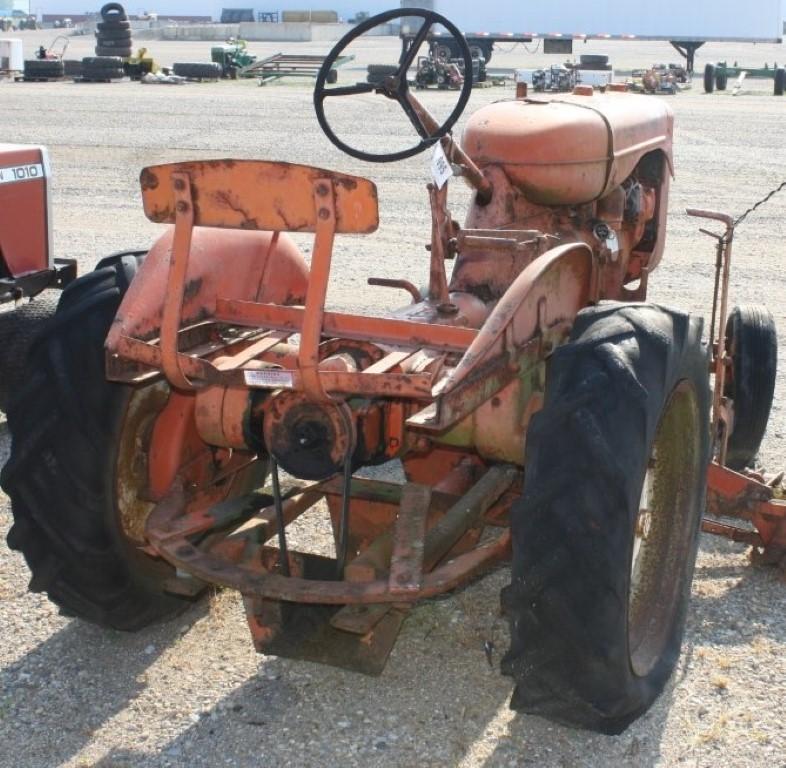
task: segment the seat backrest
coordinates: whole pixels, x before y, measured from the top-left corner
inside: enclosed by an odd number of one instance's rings
[[[378,228],[378,203],[376,186],[370,180],[308,166],[278,162],[227,159],[166,164],[144,168],[140,177],[145,214],[151,221],[159,223],[175,223],[175,196],[173,173],[186,173],[190,177],[195,226],[291,232],[315,232],[317,220],[317,206],[315,200],[315,186],[320,180],[333,183],[337,233],[371,233]]]

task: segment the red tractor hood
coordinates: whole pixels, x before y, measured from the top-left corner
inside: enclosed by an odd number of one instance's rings
[[[463,138],[463,148],[481,168],[494,165],[501,166],[512,182],[531,202],[541,205],[572,205],[584,203],[603,197],[627,178],[644,155],[655,150],[663,151],[672,170],[673,114],[668,105],[656,97],[621,93],[590,95],[564,95],[494,103],[479,110],[468,121]]]

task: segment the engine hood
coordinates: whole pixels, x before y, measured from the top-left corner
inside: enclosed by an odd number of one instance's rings
[[[467,122],[462,141],[463,148],[479,167],[501,166],[512,182],[532,202],[542,205],[572,205],[584,203],[603,197],[627,178],[644,154],[662,149],[672,170],[673,115],[669,106],[657,97],[620,93],[589,95],[564,95],[494,103],[478,110]]]

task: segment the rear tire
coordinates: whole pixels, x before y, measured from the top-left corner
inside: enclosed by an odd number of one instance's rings
[[[122,531],[115,494],[115,461],[118,440],[133,389],[105,379],[103,343],[121,300],[145,256],[135,252],[104,259],[94,271],[72,282],[63,292],[56,315],[32,346],[26,373],[27,386],[9,406],[8,421],[12,437],[11,455],[0,479],[11,500],[14,523],[8,535],[9,548],[22,552],[32,573],[30,591],[43,592],[66,613],[118,630],[135,630],[179,612],[189,603],[163,591],[165,580],[175,574],[170,567],[141,553]]]
[[[759,305],[743,305],[734,307],[728,318],[726,326],[726,349],[732,360],[731,376],[724,384],[724,394],[732,399],[734,404],[734,427],[729,437],[727,448],[726,465],[737,471],[753,464],[765,433],[773,400],[777,368],[777,334],[773,317],[767,308]]]
[[[721,69],[716,71],[715,80],[715,86],[718,91],[725,91],[727,87],[728,78],[728,74],[725,69]]]
[[[568,343],[554,351],[549,368],[543,409],[534,417],[527,438],[524,495],[512,511],[513,556],[511,585],[502,590],[502,605],[510,619],[511,645],[501,669],[516,680],[512,708],[606,733],[618,733],[649,708],[669,678],[679,656],[704,500],[709,444],[709,393],[706,351],[701,342],[702,321],[655,305],[605,303],[579,313]]]

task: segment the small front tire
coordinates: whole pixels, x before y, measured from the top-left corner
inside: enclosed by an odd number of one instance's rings
[[[725,332],[727,353],[732,361],[724,385],[724,395],[733,400],[734,422],[727,446],[726,465],[738,471],[754,463],[766,430],[774,395],[777,367],[777,334],[773,317],[766,307],[757,305],[735,306],[728,318]]]

